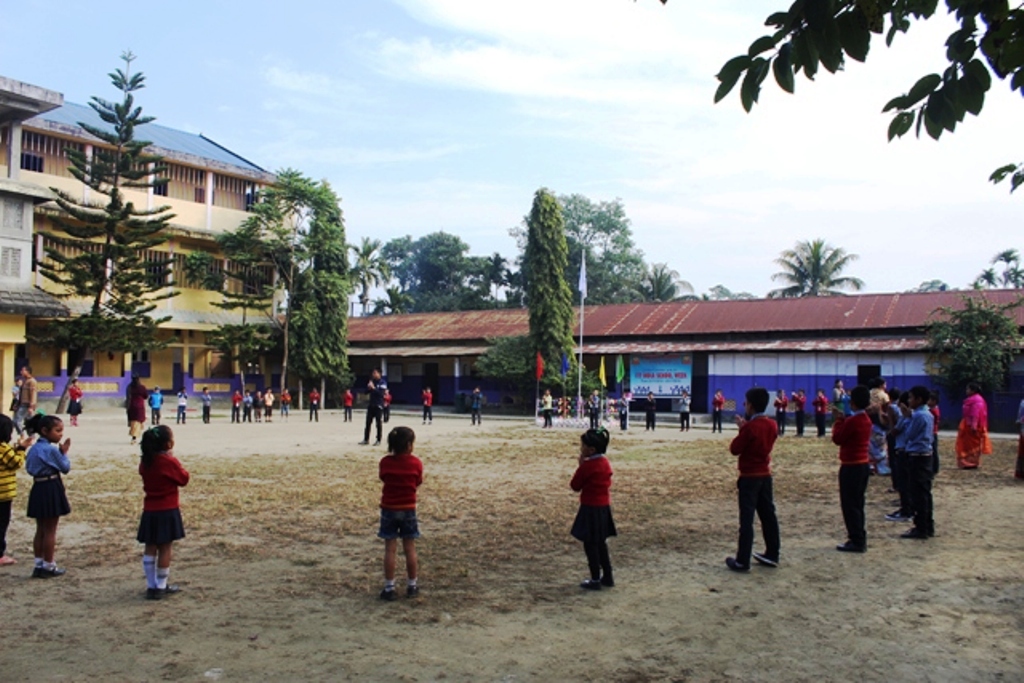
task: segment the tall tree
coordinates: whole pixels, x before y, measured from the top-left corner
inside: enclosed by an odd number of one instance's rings
[[[768,292],[768,298],[781,298],[815,296],[832,296],[845,294],[842,290],[860,291],[865,285],[860,279],[841,275],[848,265],[858,258],[856,254],[849,254],[840,247],[833,247],[820,238],[815,240],[798,242],[793,249],[785,250],[775,262],[783,270],[772,276],[772,280],[779,280],[789,284],[785,287]]]
[[[415,240],[408,236],[391,240],[380,249],[399,285],[400,290],[409,297],[410,312],[447,311],[484,309],[493,306],[490,293],[491,283],[491,262],[489,258],[468,255],[469,246],[458,236],[440,231],[425,235]]]
[[[522,269],[526,284],[526,294],[529,313],[529,335],[535,347],[542,355],[548,368],[561,357],[562,352],[573,349],[572,330],[574,322],[572,294],[565,276],[568,254],[564,223],[560,206],[555,196],[546,189],[542,188],[536,192],[531,211],[527,219],[527,234]]]
[[[367,314],[370,301],[370,289],[387,283],[391,276],[391,269],[382,252],[383,245],[380,240],[363,237],[359,245],[350,246],[354,259],[352,269],[352,275],[353,283],[359,288],[359,298],[363,315]]]
[[[490,285],[494,287],[493,294],[493,301],[497,303],[500,288],[508,284],[508,261],[499,252],[495,252],[487,259],[486,270],[487,278]]]
[[[693,293],[693,287],[689,282],[680,279],[679,273],[662,263],[652,265],[647,268],[639,288],[640,293],[645,302],[665,302],[677,300],[683,292]]]
[[[374,307],[372,311],[374,315],[385,315],[407,313],[412,305],[412,297],[403,291],[397,286],[389,286],[385,291],[386,298],[379,298],[374,301]]]
[[[707,294],[701,296],[708,300],[748,300],[757,298],[753,294],[744,291],[738,292],[734,292],[723,285],[719,284],[714,286],[709,289]]]
[[[949,285],[945,282],[939,279],[928,280],[923,282],[917,287],[910,291],[919,293],[926,292],[937,292],[946,291],[950,289]]]
[[[990,267],[981,272],[972,284],[975,289],[994,288],[1024,288],[1024,270],[1021,266],[1020,253],[1015,249],[1007,249],[998,253],[992,258]],[[997,268],[1001,265],[1001,272],[997,272]]]
[[[886,46],[891,45],[898,33],[906,33],[913,23],[931,19],[937,12],[938,0],[797,0],[788,9],[770,14],[765,23],[773,31],[755,40],[744,54],[727,61],[717,76],[720,83],[714,97],[718,103],[742,80],[739,100],[748,113],[758,99],[761,86],[771,72],[780,88],[793,94],[796,74],[801,71],[812,81],[820,66],[832,73],[843,69],[846,57],[865,62],[874,34],[886,33]],[[952,132],[968,113],[977,116],[983,110],[985,95],[991,89],[993,75],[1009,84],[1010,90],[1024,92],[1024,8],[999,0],[946,0],[945,5],[960,26],[945,41],[948,66],[941,72],[921,76],[905,93],[890,100],[882,110],[895,112],[888,129],[889,141],[914,129],[919,138],[922,128],[936,141],[944,131]],[[1024,164],[1010,163],[996,170],[989,179],[998,182],[1012,175],[1011,192],[1024,182]]]
[[[310,207],[308,226],[303,245],[308,260],[303,263],[294,288],[289,297],[289,307],[294,318],[295,333],[293,339],[295,367],[301,376],[328,382],[332,390],[348,383],[347,330],[348,304],[351,283],[348,266],[344,224],[338,196],[325,180],[315,184],[309,197]]]
[[[75,361],[58,407],[59,412],[65,409],[70,381],[78,377],[89,351],[128,352],[158,348],[166,343],[158,340],[157,327],[169,317],[153,318],[158,301],[175,295],[168,278],[170,258],[153,250],[167,240],[165,229],[173,215],[166,205],[150,210],[137,208],[125,195],[124,189],[145,190],[162,182],[162,158],[144,151],[151,143],[134,137],[137,129],[154,120],[135,104],[134,94],[145,86],[143,73],[132,73],[133,53],[123,53],[124,68],[109,74],[122,99],[116,104],[94,96],[88,104],[109,128],[80,123],[81,127],[100,141],[90,154],[66,147],[71,174],[95,193],[106,198],[105,203],[83,201],[53,187],[61,213],[53,221],[64,233],[44,233],[52,244],[39,267],[44,276],[61,287],[60,296],[84,299],[90,307],[84,316],[51,322],[32,339],[71,351]]]
[[[1004,306],[988,301],[982,293],[968,293],[961,297],[962,305],[954,307],[942,307],[936,311],[937,317],[926,329],[930,359],[929,373],[935,377],[937,382],[955,394],[962,392],[968,382],[977,381],[987,392],[1004,387],[1010,367],[1023,343],[1014,311],[1024,303],[1024,297]]]

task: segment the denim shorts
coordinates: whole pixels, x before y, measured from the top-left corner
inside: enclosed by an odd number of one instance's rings
[[[380,522],[378,537],[387,540],[400,538],[405,539],[415,539],[420,537],[417,518],[415,510],[397,510],[381,509]]]

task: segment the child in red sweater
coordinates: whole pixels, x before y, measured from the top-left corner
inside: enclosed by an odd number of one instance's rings
[[[172,453],[174,442],[172,430],[167,426],[153,426],[143,433],[141,448],[142,454],[139,469],[145,493],[144,506],[136,540],[145,545],[143,560],[143,566],[147,582],[146,599],[158,600],[178,592],[179,586],[168,584],[173,542],[185,536],[179,505],[179,488],[188,484],[190,475]]]
[[[832,429],[832,440],[839,448],[840,469],[839,474],[839,485],[841,508],[849,539],[835,548],[842,552],[864,553],[867,548],[865,522],[865,497],[870,474],[869,443],[872,437],[873,424],[865,411],[871,403],[871,395],[867,387],[857,385],[850,393],[850,401],[853,412],[849,417],[845,416],[841,406],[837,404],[833,406],[835,420]]]
[[[740,431],[730,444],[730,452],[738,457],[739,478],[737,483],[740,524],[738,547],[736,557],[726,557],[725,563],[730,570],[738,572],[749,572],[751,555],[761,565],[773,568],[778,566],[780,554],[780,530],[773,499],[771,468],[771,452],[778,435],[778,425],[765,414],[770,399],[766,388],[756,387],[746,391],[745,417],[735,416]],[[763,553],[752,553],[754,534],[753,524],[755,512],[760,520],[766,549]]]
[[[402,539],[407,571],[407,597],[412,598],[418,596],[418,562],[414,539],[420,537],[416,513],[417,491],[423,480],[423,463],[412,453],[416,435],[409,427],[395,427],[388,435],[388,454],[379,462],[379,477],[383,484],[381,503],[380,528],[377,536],[385,540],[384,569],[385,585],[379,597],[384,600],[395,600],[395,579],[398,538]]]
[[[577,469],[570,482],[571,489],[580,493],[580,506],[571,531],[573,537],[583,542],[591,577],[580,584],[581,588],[588,590],[599,590],[603,587],[614,587],[614,581],[606,539],[617,535],[610,507],[610,489],[613,472],[606,453],[611,438],[605,428],[587,430],[580,438],[580,448]]]

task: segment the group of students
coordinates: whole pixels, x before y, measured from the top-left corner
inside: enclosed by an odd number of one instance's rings
[[[893,477],[893,485],[904,502],[900,509],[885,518],[891,521],[913,521],[913,526],[900,536],[906,539],[926,539],[935,535],[932,484],[937,465],[934,417],[928,405],[933,393],[925,386],[915,386],[895,400],[872,404],[872,392],[866,386],[858,386],[849,392],[850,414],[846,413],[842,403],[833,406],[832,442],[839,447],[839,483],[840,505],[847,535],[847,540],[835,547],[841,552],[864,553],[868,548],[865,515],[866,492],[872,471],[869,449],[875,420],[883,421],[893,439],[902,477]],[[770,396],[765,388],[752,388],[746,393],[744,416],[735,418],[740,431],[730,444],[730,451],[738,457],[738,498],[740,522],[739,542],[736,555],[726,558],[727,568],[739,572],[749,571],[751,559],[764,566],[778,567],[780,551],[780,532],[772,492],[771,452],[780,432],[778,423],[766,415]],[[755,513],[760,521],[765,544],[764,552],[753,552]]]
[[[264,420],[268,423],[272,422],[275,402],[279,400],[282,420],[289,418],[292,399],[290,391],[286,388],[283,389],[278,400],[275,396],[271,387],[264,392],[254,390],[250,392],[235,391],[232,396],[231,423],[253,422],[253,417],[257,423]],[[204,422],[208,422],[208,404],[204,399]]]

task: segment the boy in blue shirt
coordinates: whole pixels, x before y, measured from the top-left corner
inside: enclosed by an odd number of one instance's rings
[[[151,424],[155,426],[160,424],[162,404],[164,400],[161,391],[159,387],[155,387],[150,395],[148,400],[151,411]]]
[[[910,388],[909,407],[911,411],[904,430],[907,468],[907,484],[914,513],[914,527],[902,534],[900,538],[924,540],[934,535],[932,481],[934,476],[932,453],[933,429],[934,419],[928,408],[927,403],[931,393],[929,389],[921,385]]]

